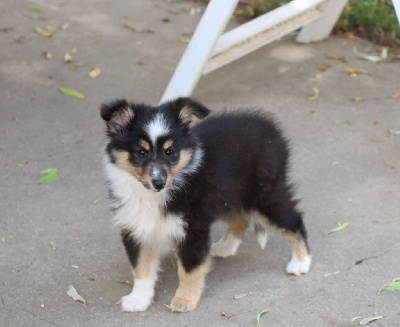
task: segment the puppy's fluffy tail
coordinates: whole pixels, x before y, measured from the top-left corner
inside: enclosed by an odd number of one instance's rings
[[[267,231],[266,227],[261,224],[257,223],[255,223],[255,231],[257,238],[257,240],[259,244],[262,249],[265,249],[267,242],[268,234],[267,236]]]

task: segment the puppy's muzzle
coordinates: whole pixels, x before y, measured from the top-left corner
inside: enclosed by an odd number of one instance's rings
[[[161,190],[165,187],[166,183],[166,180],[164,179],[154,179],[153,178],[152,183],[155,189],[160,190]]]
[[[156,191],[159,191],[165,188],[166,184],[167,172],[164,167],[160,166],[155,166],[151,168],[150,174],[152,185]]]

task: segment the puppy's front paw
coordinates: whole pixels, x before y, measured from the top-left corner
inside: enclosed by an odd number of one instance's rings
[[[181,298],[175,296],[172,300],[170,305],[171,311],[176,312],[184,312],[191,311],[196,308],[198,302],[193,300]]]
[[[133,294],[129,294],[129,295],[123,297],[121,305],[123,313],[124,312],[133,312],[144,311],[150,306],[151,302],[151,298],[142,298],[138,297]]]
[[[304,274],[308,272],[310,268],[311,264],[311,255],[306,255],[308,256],[304,257],[302,262],[298,261],[296,257],[294,255],[291,260],[288,264],[286,269],[287,273],[297,275]]]

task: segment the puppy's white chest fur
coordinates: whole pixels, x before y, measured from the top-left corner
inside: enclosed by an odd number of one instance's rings
[[[161,250],[167,250],[175,244],[183,240],[185,236],[185,225],[181,217],[176,215],[165,214],[162,209],[166,201],[166,192],[153,192],[143,187],[141,183],[128,173],[111,163],[106,158],[105,167],[106,172],[109,182],[109,186],[115,199],[112,199],[111,205],[115,212],[114,222],[122,229],[129,230],[134,237],[136,241],[144,245]]]

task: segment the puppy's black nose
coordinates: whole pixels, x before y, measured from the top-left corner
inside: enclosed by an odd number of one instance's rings
[[[155,188],[155,189],[160,190],[164,188],[166,184],[166,183],[165,179],[154,179],[156,180],[152,180],[152,183]]]

